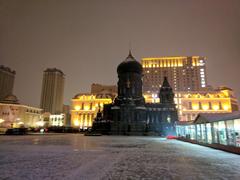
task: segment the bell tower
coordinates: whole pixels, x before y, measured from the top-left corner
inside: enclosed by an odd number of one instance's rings
[[[165,104],[174,104],[174,94],[172,89],[168,81],[166,76],[165,75],[163,83],[160,89],[159,96],[160,99],[160,103]]]

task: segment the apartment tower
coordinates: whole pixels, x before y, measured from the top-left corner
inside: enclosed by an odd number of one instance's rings
[[[14,81],[16,72],[14,71],[9,68],[2,65],[0,67],[0,100],[3,100],[7,95],[11,95],[13,93]]]
[[[52,114],[59,114],[63,112],[63,103],[64,85],[65,77],[64,73],[60,70],[55,68],[49,68],[44,71],[42,86],[41,100],[40,107],[45,111],[43,112],[48,112]]]

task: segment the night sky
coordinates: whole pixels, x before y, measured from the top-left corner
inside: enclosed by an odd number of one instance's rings
[[[116,84],[117,80],[116,68],[119,63],[125,59],[128,54],[129,44],[131,43],[133,55],[139,60],[143,57],[174,56],[187,56],[198,55],[207,57],[207,68],[208,84],[215,86],[225,85],[233,88],[238,98],[240,97],[240,82],[239,78],[240,58],[240,0],[202,0],[196,1],[188,0],[86,0],[0,0],[0,64],[10,67],[17,72],[15,80],[14,94],[18,97],[21,103],[39,107],[43,72],[47,67],[55,67],[61,69],[66,75],[64,103],[70,105],[70,99],[77,93],[89,92],[91,83]]]

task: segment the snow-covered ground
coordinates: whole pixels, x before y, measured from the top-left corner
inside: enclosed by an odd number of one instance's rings
[[[55,135],[39,135],[17,136],[0,136],[0,179],[25,179],[23,180],[32,179],[36,180],[41,179],[74,179],[84,180],[99,179],[105,180],[110,179],[116,180],[145,179],[143,180],[170,179],[182,180],[189,179],[226,179],[235,180],[240,179],[240,156],[229,153],[175,140],[166,140],[155,137],[140,137],[118,136],[107,136],[91,137],[78,134],[57,134]]]

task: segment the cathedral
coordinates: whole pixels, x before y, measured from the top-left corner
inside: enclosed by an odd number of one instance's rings
[[[167,77],[164,78],[164,81],[159,91],[160,103],[145,103],[142,90],[142,84],[143,70],[142,66],[132,55],[130,51],[128,56],[123,62],[119,64],[117,68],[118,78],[118,93],[112,104],[105,105],[102,114],[99,112],[93,124],[93,131],[100,132],[105,134],[120,135],[149,135],[147,134],[166,136],[171,135],[175,135],[175,122],[178,121],[178,118],[176,106],[174,103],[174,95],[173,91],[168,82]]]

